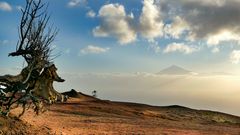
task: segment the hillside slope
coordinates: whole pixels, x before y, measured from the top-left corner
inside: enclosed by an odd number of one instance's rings
[[[240,117],[230,115],[222,113],[202,110],[196,110],[179,106],[172,106],[162,107],[133,103],[117,102],[94,99],[94,97],[79,93],[77,98],[70,98],[67,103],[60,103],[50,106],[49,111],[37,116],[33,115],[33,111],[29,111],[23,116],[22,120],[37,128],[47,127],[52,134],[64,134],[68,135],[91,134],[148,134],[181,135],[185,134],[192,135],[199,135],[203,134],[216,135],[224,134],[233,135],[240,135]],[[17,114],[18,110],[17,109],[12,112]]]

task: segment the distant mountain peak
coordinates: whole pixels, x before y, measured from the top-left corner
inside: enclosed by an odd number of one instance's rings
[[[164,69],[157,73],[160,74],[175,75],[182,75],[193,74],[194,72],[188,70],[176,65],[173,65]]]
[[[172,65],[167,68],[175,68],[184,69],[181,67],[176,65]]]

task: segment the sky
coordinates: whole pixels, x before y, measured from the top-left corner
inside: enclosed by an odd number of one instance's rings
[[[240,0],[146,0],[42,0],[49,3],[48,12],[51,17],[49,24],[59,29],[59,33],[52,45],[55,54],[62,54],[53,61],[57,65],[59,74],[66,78],[66,82],[62,84],[55,84],[60,91],[64,91],[74,88],[90,93],[92,89],[97,89],[101,98],[116,100],[123,100],[160,105],[179,104],[197,108],[218,110],[240,115],[240,111],[234,103],[240,102],[240,88],[237,84],[240,73]],[[1,20],[0,29],[0,74],[17,74],[24,65],[22,58],[8,57],[8,53],[15,51],[15,49],[18,39],[18,28],[20,21],[21,14],[20,10],[25,4],[25,0],[0,0],[0,16]],[[181,77],[177,76],[155,76],[156,73],[172,65],[176,65],[198,73],[198,77],[189,75]],[[171,94],[180,92],[184,94]],[[136,82],[142,82],[141,86]],[[139,80],[139,76],[143,78]]]

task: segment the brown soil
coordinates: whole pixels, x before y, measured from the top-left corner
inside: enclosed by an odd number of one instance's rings
[[[47,112],[37,116],[30,110],[25,113],[21,120],[15,120],[16,124],[12,129],[11,126],[4,126],[5,131],[9,131],[16,133],[14,129],[19,127],[26,129],[20,134],[45,134],[70,135],[93,134],[130,134],[173,135],[236,135],[240,135],[240,117],[230,115],[216,112],[209,111],[195,110],[179,106],[175,106],[161,107],[132,103],[116,102],[100,100],[89,96],[82,95],[77,98],[70,98],[67,103],[58,103],[51,106]],[[13,110],[13,115],[19,113],[20,108]],[[9,125],[8,123],[3,125]],[[11,122],[11,120],[7,122]]]
[[[39,135],[46,134],[46,135],[51,133],[51,131],[47,128],[49,127],[43,127],[39,128],[32,125],[13,116],[7,117],[2,117],[4,116],[0,117],[0,135]]]

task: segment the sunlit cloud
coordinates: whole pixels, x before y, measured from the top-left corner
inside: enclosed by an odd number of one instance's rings
[[[219,33],[208,37],[208,38],[207,42],[209,46],[219,45],[220,42],[227,41],[238,41],[238,42],[240,41],[240,37],[239,34],[233,33],[229,31],[221,31],[223,32],[219,32]]]
[[[157,41],[153,40],[149,40],[148,43],[149,41],[149,48],[153,50],[155,53],[159,53],[161,50],[161,49]]]
[[[216,48],[213,48],[211,52],[213,53],[217,53],[221,51],[220,50],[218,47],[214,47]]]
[[[111,49],[109,48],[102,48],[97,46],[89,45],[87,47],[80,50],[80,54],[96,54],[105,53],[109,51]]]
[[[140,27],[138,28],[140,32],[143,37],[149,39],[149,40],[153,40],[155,38],[164,36],[163,35],[163,28],[164,24],[162,20],[162,17],[158,8],[154,3],[154,0],[144,0],[143,3],[142,13],[141,13],[139,21],[140,25]]]
[[[102,20],[101,24],[93,29],[93,35],[96,37],[115,37],[121,45],[122,44],[126,44],[135,41],[137,36],[135,31],[130,25],[134,18],[133,14],[129,14],[129,15],[126,14],[124,6],[119,4],[109,4],[102,6],[101,9],[100,8],[98,15],[101,19]]]
[[[230,61],[234,64],[238,64],[240,60],[240,50],[233,50],[231,54],[230,55]]]
[[[135,19],[133,13],[131,13],[127,14],[124,6],[117,3],[115,4],[111,4],[103,5],[99,11],[99,15],[98,15],[101,19],[102,21],[100,25],[94,28],[93,32],[94,36],[99,37],[114,37],[118,40],[120,44],[128,44],[133,42],[136,41],[138,32],[143,38],[145,38],[150,41],[152,41],[156,38],[164,36],[163,35],[163,27],[164,25],[162,21],[161,15],[159,11],[157,6],[155,5],[153,0],[144,0],[143,2],[143,6],[142,11],[140,17]],[[138,22],[134,21],[138,19]]]
[[[76,7],[81,5],[82,3],[82,5],[86,4],[87,0],[70,0],[68,3],[68,7]]]
[[[93,18],[97,15],[96,14],[93,10],[89,10],[86,15],[88,16],[86,17]]]
[[[180,39],[189,42],[200,42],[204,41],[211,48],[220,44],[223,42],[240,41],[240,27],[238,23],[240,20],[240,8],[239,10],[240,1],[234,0],[230,0],[226,3],[224,0],[212,1],[204,0],[200,1],[188,0],[180,0],[176,1],[168,0],[143,0],[143,6],[140,12],[139,18],[134,17],[133,13],[127,14],[123,5],[119,4],[107,4],[102,6],[99,11],[99,16],[102,21],[100,25],[94,28],[93,33],[96,37],[114,37],[122,44],[128,44],[136,41],[138,35],[149,40],[159,39],[163,38],[167,38]],[[218,52],[216,48],[212,48],[214,52]]]
[[[166,26],[164,28],[165,36],[167,37],[169,36],[176,39],[179,39],[182,34],[187,30],[189,30],[189,26],[185,20],[179,16],[177,16],[173,18],[173,22],[170,24],[166,24]]]
[[[175,1],[171,0],[162,0],[156,2],[159,8],[164,15],[166,20],[168,20],[175,17],[175,16],[179,16],[178,20],[172,19],[172,24],[182,24],[183,26],[181,30],[173,31],[178,33],[173,35],[179,35],[182,31],[186,31],[185,37],[182,39],[189,39],[197,41],[200,40],[206,40],[208,45],[218,45],[222,42],[229,41],[239,41],[239,34],[240,27],[238,22],[240,21],[240,8],[239,10],[240,1],[236,0],[228,0],[227,2],[224,0],[211,1],[205,0],[198,1],[190,0],[179,0]],[[177,38],[179,36],[172,36]],[[165,31],[168,33],[169,30]],[[165,26],[169,27],[168,25]]]
[[[164,53],[179,52],[185,54],[190,54],[194,52],[199,51],[199,48],[195,46],[186,45],[183,43],[170,43],[172,44],[168,44],[164,50]]]
[[[10,4],[6,2],[2,1],[4,2],[0,2],[0,10],[5,11],[12,11],[12,8]]]

